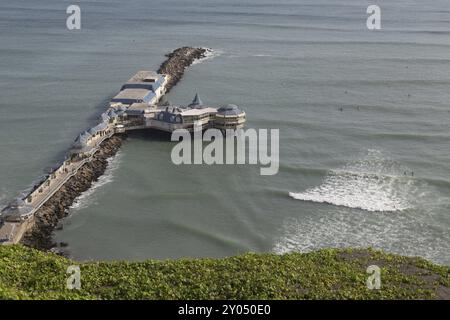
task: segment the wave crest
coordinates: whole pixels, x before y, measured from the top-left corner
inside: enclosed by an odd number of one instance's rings
[[[330,170],[320,186],[314,187],[299,193],[290,192],[289,196],[298,200],[315,202],[362,209],[368,211],[381,211],[385,212],[394,211],[401,211],[414,207],[414,195],[417,189],[417,180],[413,178],[413,173],[408,169],[387,158],[379,150],[368,150],[368,154],[363,159],[349,163],[341,169],[334,170]]]

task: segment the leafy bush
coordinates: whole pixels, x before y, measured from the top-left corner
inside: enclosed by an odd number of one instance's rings
[[[13,246],[0,246],[0,299],[418,299],[449,298],[450,286],[450,268],[435,265],[420,258],[409,258],[370,249],[326,249],[304,254],[294,253],[282,255],[270,254],[249,254],[221,259],[187,259],[160,261],[152,260],[141,262],[96,262],[78,263],[54,254],[42,252],[19,245]],[[367,275],[366,268],[370,265],[378,265],[381,269],[381,290],[369,290],[366,286]],[[66,290],[67,269],[71,265],[79,265],[81,272],[81,290]]]

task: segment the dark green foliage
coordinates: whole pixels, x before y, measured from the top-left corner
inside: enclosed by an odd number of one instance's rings
[[[296,253],[282,255],[270,254],[249,254],[221,259],[187,259],[162,261],[150,260],[142,262],[110,262],[78,263],[59,256],[17,245],[15,246],[0,246],[0,299],[7,299],[419,299],[450,298],[450,268],[436,265],[419,258],[409,258],[385,253],[370,249],[326,249],[304,254]],[[378,265],[381,269],[381,290],[367,290],[366,285],[367,274],[366,267],[373,264]],[[79,265],[81,269],[81,290],[66,290],[67,267],[71,265]]]

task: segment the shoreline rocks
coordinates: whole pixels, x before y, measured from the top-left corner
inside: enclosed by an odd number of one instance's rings
[[[180,81],[184,74],[186,68],[193,64],[193,62],[200,59],[205,58],[208,51],[206,48],[181,47],[166,55],[168,59],[162,63],[159,69],[158,68],[158,73],[163,74],[168,74],[170,78],[166,87],[166,91],[167,93]]]
[[[123,136],[114,135],[109,139],[104,141],[100,146],[99,150],[93,157],[92,161],[86,164],[70,179],[36,212],[32,225],[25,233],[20,242],[27,246],[46,251],[54,251],[61,255],[65,255],[64,250],[61,250],[53,239],[53,232],[57,229],[63,229],[60,223],[68,214],[68,210],[78,196],[89,189],[92,185],[105,171],[108,164],[107,160],[116,154],[120,147],[123,141]],[[203,48],[181,47],[166,55],[167,59],[163,62],[157,72],[171,76],[166,87],[166,92],[168,92],[180,81],[184,74],[186,68],[190,66],[195,61],[206,57],[207,49]],[[63,243],[64,245],[59,247],[67,247],[68,243]]]
[[[71,178],[36,212],[33,226],[25,234],[21,241],[22,244],[35,248],[43,250],[49,250],[56,246],[53,240],[53,231],[58,227],[59,221],[67,216],[69,208],[77,197],[82,193],[88,190],[91,186],[104,172],[108,164],[108,159],[116,154],[122,143],[122,137],[115,135],[101,144],[99,150],[93,157],[92,161],[86,164]]]

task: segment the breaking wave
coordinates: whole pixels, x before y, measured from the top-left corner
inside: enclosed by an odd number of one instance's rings
[[[74,200],[73,204],[70,206],[69,210],[73,210],[77,211],[86,208],[90,205],[95,201],[94,195],[97,190],[103,186],[110,183],[110,182],[114,181],[114,173],[118,168],[120,164],[121,156],[120,150],[116,155],[107,159],[108,164],[104,174],[99,177],[97,181],[95,181],[89,189],[84,192]]]
[[[220,50],[214,50],[210,48],[203,48],[206,50],[205,55],[203,58],[195,60],[192,64],[193,65],[199,64],[209,60],[211,60],[222,55],[224,51]]]
[[[394,215],[387,213],[377,215],[352,212],[343,212],[338,210],[334,212],[319,212],[312,216],[307,216],[299,218],[290,218],[285,220],[281,228],[281,236],[275,240],[273,251],[280,254],[291,252],[307,252],[323,248],[342,248],[347,247],[364,248],[371,247],[409,256],[420,256],[438,263],[450,265],[450,256],[446,253],[450,252],[450,232],[439,220],[434,218],[431,213],[405,214]]]
[[[388,212],[405,210],[414,207],[415,202],[414,195],[418,188],[418,181],[414,177],[412,171],[387,158],[379,150],[368,150],[368,154],[363,159],[349,163],[340,169],[334,170],[330,170],[320,186],[314,187],[299,193],[290,192],[289,196],[298,200],[315,202],[361,209],[368,211],[377,211]]]
[[[376,150],[371,150],[360,160],[351,162],[340,169],[329,171],[322,184],[300,193],[290,193],[291,197],[304,201],[333,204],[337,207],[319,207],[312,213],[306,213],[299,217],[291,217],[284,220],[281,229],[281,236],[276,238],[273,249],[277,254],[295,251],[305,252],[330,247],[372,247],[408,256],[420,256],[438,263],[450,265],[450,256],[445,252],[450,252],[450,230],[446,227],[449,216],[440,214],[450,207],[450,198],[424,180],[413,177],[409,169],[388,158]],[[353,208],[363,209],[365,211],[355,210]],[[378,214],[372,214],[375,210]]]

